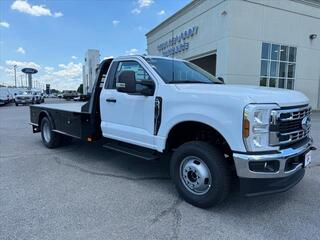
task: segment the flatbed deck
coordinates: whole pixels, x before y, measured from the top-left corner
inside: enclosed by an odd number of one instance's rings
[[[68,103],[54,104],[50,104],[34,105],[33,107],[37,108],[38,107],[42,109],[56,109],[56,110],[72,112],[77,113],[82,113],[82,107],[87,103],[85,102],[76,102],[74,103]]]
[[[33,128],[33,132],[41,132],[41,123],[44,118],[48,118],[52,126],[52,131],[56,132],[60,134],[69,136],[87,141],[92,141],[100,139],[102,136],[101,128],[100,103],[100,94],[102,87],[103,76],[107,73],[112,60],[113,59],[106,59],[99,65],[97,78],[92,89],[92,92],[89,96],[87,102],[73,102],[56,104],[52,104],[30,105],[30,114],[31,124]]]
[[[94,138],[97,127],[92,122],[92,114],[84,109],[88,109],[84,106],[88,103],[86,102],[80,102],[76,103],[72,103],[50,104],[34,105],[30,106],[31,122],[33,126],[33,131],[36,132],[41,131],[41,122],[44,117],[48,117],[53,125],[53,131],[59,133],[83,140],[86,140]]]

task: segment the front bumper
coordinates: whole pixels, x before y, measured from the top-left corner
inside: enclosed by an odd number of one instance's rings
[[[20,100],[15,100],[15,103],[20,104],[28,104],[33,102],[33,100],[31,99],[27,99],[23,100],[19,99]]]
[[[285,191],[289,189],[299,182],[304,177],[304,156],[311,150],[313,142],[311,138],[308,138],[301,146],[291,147],[279,151],[279,152],[268,154],[258,154],[236,153],[233,154],[237,174],[240,179],[240,183],[241,191],[246,195],[252,196],[253,195],[258,195],[271,193]],[[252,170],[252,165],[256,164],[264,164],[272,161],[277,163],[277,167],[274,171]],[[290,163],[294,161],[294,165]],[[289,168],[289,164],[291,164]]]

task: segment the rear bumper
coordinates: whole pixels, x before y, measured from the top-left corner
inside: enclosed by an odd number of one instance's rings
[[[313,142],[311,138],[310,138],[301,146],[284,149],[276,153],[266,154],[258,154],[234,153],[233,155],[237,174],[240,180],[240,184],[241,192],[246,195],[249,196],[261,195],[286,191],[298,183],[303,177],[305,172],[304,163],[305,154],[311,150]],[[267,167],[269,163],[274,165],[270,168]]]

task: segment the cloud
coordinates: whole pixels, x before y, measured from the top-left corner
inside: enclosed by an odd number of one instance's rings
[[[45,83],[50,83],[52,88],[56,88],[62,90],[72,89],[76,90],[78,86],[82,83],[82,64],[80,63],[69,62],[68,64],[59,64],[57,70],[44,75],[40,77],[41,81]],[[49,67],[51,71],[53,69]]]
[[[141,10],[137,8],[135,8],[130,12],[135,15],[139,15],[141,12]]]
[[[53,17],[58,18],[58,17],[62,17],[63,15],[63,13],[61,12],[55,12],[53,15]]]
[[[33,62],[24,62],[12,60],[8,60],[4,63],[6,63],[6,65],[11,66],[17,65],[18,67],[23,68],[29,67],[32,68],[40,69],[41,67],[40,65]]]
[[[48,67],[48,66],[44,68],[47,73],[52,73],[54,71],[54,67]]]
[[[64,78],[73,78],[80,77],[82,73],[82,64],[80,63],[75,63],[71,62],[66,65],[64,64],[60,64],[58,65],[61,69],[52,73],[53,75]]]
[[[138,54],[138,50],[134,48],[131,49],[126,51],[125,53],[128,55],[134,55]]]
[[[138,2],[139,8],[143,8],[148,7],[154,3],[154,0],[138,0]]]
[[[52,88],[63,90],[74,89],[75,91],[82,82],[82,65],[83,64],[79,63],[70,62],[66,64],[62,63],[57,66],[46,66],[42,68],[38,73],[33,76],[34,81],[38,82],[43,86],[46,84],[50,84]],[[12,78],[14,74],[13,68],[14,64],[18,66],[17,72],[17,76],[20,76],[22,68],[26,67],[30,67],[35,68],[39,70],[41,68],[40,65],[33,62],[23,62],[12,60],[6,60],[6,66],[0,71],[4,72],[3,76],[7,76],[7,80],[3,82],[8,85],[12,85]],[[0,78],[2,77],[0,73]]]
[[[7,22],[3,21],[0,22],[0,27],[9,28],[10,26],[11,25]]]
[[[142,9],[146,8],[150,6],[154,3],[154,0],[139,0],[135,3],[139,6],[138,7],[133,9],[132,11],[131,9],[131,13],[135,15],[139,15],[141,13]]]
[[[67,90],[72,89],[76,90],[78,87],[82,82],[82,64],[80,63],[69,62],[68,64],[62,64],[64,63],[59,64],[56,68],[49,66],[45,67],[45,74],[39,74],[34,76],[34,79],[38,79],[40,83],[46,84],[50,84],[52,88],[62,90]]]
[[[14,71],[13,68],[5,68],[4,71],[5,72],[7,76],[13,76],[14,75]]]
[[[46,8],[46,6],[44,5],[30,5],[27,0],[17,0],[13,2],[11,6],[11,9],[34,16],[45,16],[60,17],[64,15],[60,12],[56,12],[52,13],[50,9]]]
[[[141,26],[137,26],[136,28],[135,26],[135,30],[139,31],[140,32],[145,32],[147,29],[145,27]]]
[[[18,53],[25,54],[26,52],[23,47],[19,47],[17,50]]]
[[[78,58],[75,56],[71,56],[72,59],[76,60]]]
[[[162,11],[157,12],[157,15],[164,15],[165,14],[165,10],[160,10]]]
[[[120,21],[118,20],[113,20],[112,23],[114,27],[117,27],[119,25]]]

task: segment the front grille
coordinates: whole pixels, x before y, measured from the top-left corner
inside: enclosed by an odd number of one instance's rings
[[[306,106],[290,108],[291,109],[285,109],[273,110],[271,115],[270,124],[270,146],[279,146],[294,143],[300,141],[304,139],[309,136],[311,124],[310,123],[311,107],[307,105]]]
[[[17,97],[18,100],[29,100],[31,98],[27,97]]]

